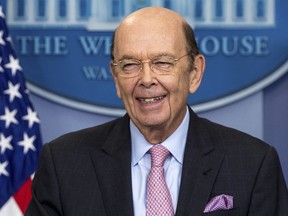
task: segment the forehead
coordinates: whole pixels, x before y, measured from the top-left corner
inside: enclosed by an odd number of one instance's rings
[[[144,55],[156,55],[160,53],[176,54],[180,53],[186,47],[186,43],[183,28],[183,20],[173,14],[166,14],[158,16],[154,16],[154,14],[143,14],[136,16],[129,17],[125,20],[124,20],[118,28],[115,37],[115,41],[114,47],[115,55],[127,54]]]

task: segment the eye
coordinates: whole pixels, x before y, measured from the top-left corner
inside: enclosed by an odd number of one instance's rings
[[[138,70],[140,66],[140,63],[138,61],[132,60],[122,60],[121,63],[121,69],[126,72],[129,72]]]
[[[173,68],[174,64],[173,60],[172,59],[164,58],[160,58],[158,59],[154,59],[152,62],[154,68],[159,69],[169,70],[169,69]]]

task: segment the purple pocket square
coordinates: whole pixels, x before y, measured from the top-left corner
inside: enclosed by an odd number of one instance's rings
[[[207,204],[204,210],[204,213],[211,212],[219,210],[228,210],[233,208],[233,196],[229,196],[229,195],[222,194],[222,195],[217,196],[211,199]]]

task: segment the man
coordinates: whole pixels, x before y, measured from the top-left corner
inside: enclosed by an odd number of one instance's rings
[[[202,215],[279,216],[288,215],[288,194],[278,157],[274,148],[255,138],[231,128],[227,128],[198,117],[187,105],[187,95],[195,92],[199,86],[205,69],[205,59],[198,51],[193,32],[184,19],[175,12],[162,8],[150,7],[136,11],[124,19],[116,30],[111,51],[111,69],[117,89],[117,94],[123,101],[127,114],[123,117],[102,125],[65,135],[44,146],[39,166],[33,182],[33,198],[27,211],[26,216],[73,216],[102,216],[157,215],[198,216]],[[160,148],[165,157],[160,166],[159,182],[152,183],[152,167],[155,171],[155,157],[153,151]],[[163,190],[158,193],[158,183]]]

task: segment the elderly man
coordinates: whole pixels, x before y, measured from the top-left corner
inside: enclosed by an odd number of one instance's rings
[[[194,93],[200,85],[205,67],[205,57],[199,53],[192,29],[180,15],[167,9],[150,7],[136,11],[124,19],[115,32],[111,52],[111,69],[114,79],[118,97],[122,99],[127,113],[124,117],[102,125],[65,135],[44,146],[39,165],[33,183],[33,198],[25,215],[30,216],[80,216],[106,216],[176,215],[180,216],[189,215],[198,216],[202,215],[277,216],[288,215],[288,194],[278,157],[274,148],[257,139],[236,130],[219,125],[198,117],[187,105],[187,98],[190,93]]]

